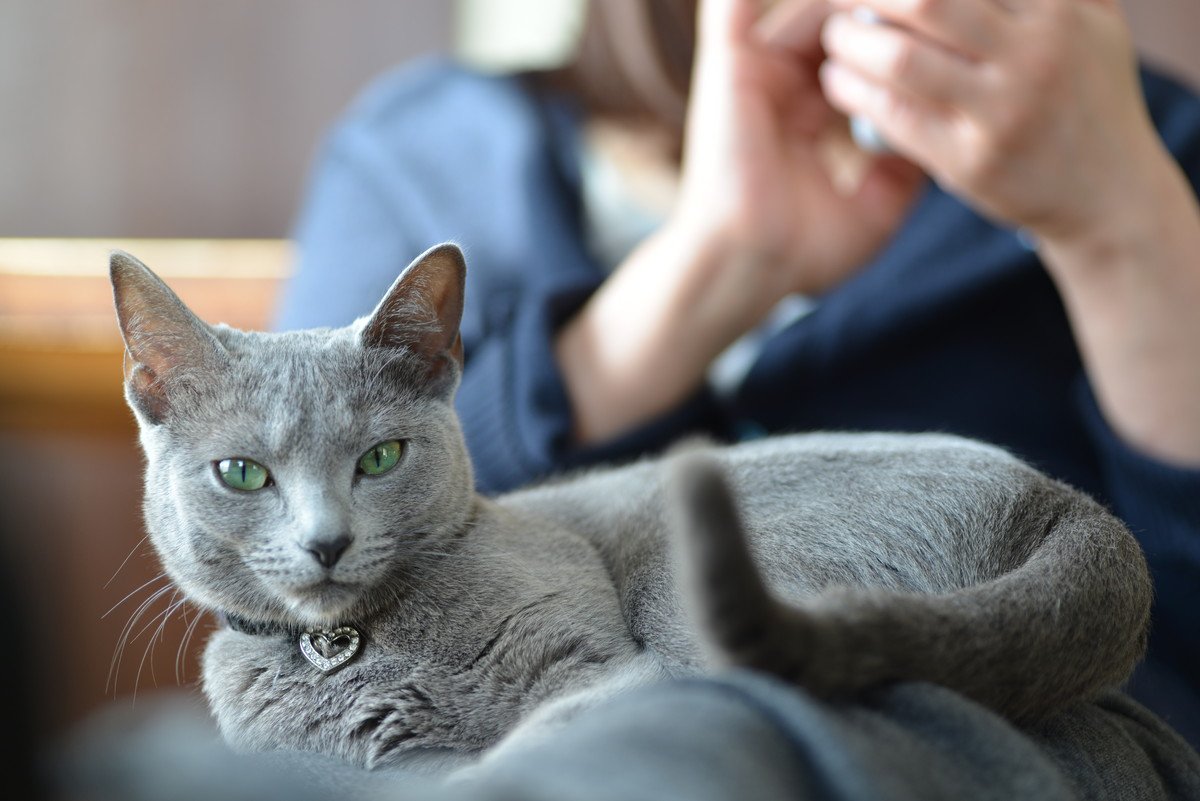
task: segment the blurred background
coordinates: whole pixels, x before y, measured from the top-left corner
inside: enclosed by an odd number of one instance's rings
[[[204,318],[253,327],[268,326],[278,285],[293,259],[286,238],[321,133],[374,74],[428,52],[454,52],[487,70],[549,64],[569,53],[580,0],[78,0],[6,0],[0,4],[0,524],[5,565],[27,597],[26,620],[42,626],[41,653],[31,665],[56,706],[45,710],[51,729],[59,729],[107,700],[196,684],[196,650],[209,624],[181,605],[169,613],[170,590],[156,598],[129,631],[124,630],[140,604],[166,585],[144,540],[140,515],[140,463],[132,421],[120,396],[121,354],[105,274],[107,248],[126,246],[160,271]],[[1200,5],[1194,0],[1125,3],[1146,60],[1200,88]],[[125,634],[129,640],[118,668],[111,662]],[[194,622],[196,635],[187,648],[183,640]]]

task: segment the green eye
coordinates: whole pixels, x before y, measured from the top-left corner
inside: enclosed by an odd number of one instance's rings
[[[261,489],[271,483],[271,478],[267,469],[258,463],[248,459],[236,458],[219,460],[216,464],[217,473],[224,483],[235,489],[247,491],[253,491]]]
[[[398,439],[377,443],[361,457],[358,463],[359,470],[365,474],[374,476],[383,474],[394,468],[399,461],[402,451],[402,444]]]

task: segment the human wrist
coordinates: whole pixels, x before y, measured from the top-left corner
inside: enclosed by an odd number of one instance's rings
[[[603,441],[671,409],[697,390],[712,359],[739,334],[737,316],[742,313],[736,298],[721,298],[723,255],[717,243],[697,236],[688,228],[665,226],[641,244],[560,331],[555,342],[555,352],[574,411],[576,439],[581,442]]]
[[[1116,280],[1132,277],[1121,273],[1135,272],[1144,278],[1164,262],[1154,257],[1165,245],[1179,238],[1188,225],[1193,224],[1196,200],[1186,177],[1156,137],[1144,150],[1145,156],[1128,161],[1133,168],[1124,171],[1124,177],[1114,175],[1106,179],[1107,198],[1093,203],[1097,210],[1086,221],[1072,225],[1050,225],[1029,230],[1037,241],[1047,267],[1053,277],[1061,283]]]
[[[780,266],[779,259],[744,241],[734,224],[702,223],[678,214],[667,221],[655,235],[651,250],[658,260],[655,288],[672,296],[683,326],[689,329],[705,343],[709,358],[714,357],[736,339],[759,324],[781,298],[795,291],[791,274]]]
[[[1098,403],[1111,427],[1129,446],[1165,462],[1184,465],[1200,465],[1200,422],[1194,412],[1200,397],[1200,365],[1195,356],[1195,343],[1200,340],[1200,319],[1194,314],[1200,300],[1200,204],[1182,171],[1168,157],[1157,167],[1147,168],[1137,186],[1130,186],[1126,214],[1113,219],[1109,229],[1085,237],[1041,242],[1041,253],[1065,303]]]

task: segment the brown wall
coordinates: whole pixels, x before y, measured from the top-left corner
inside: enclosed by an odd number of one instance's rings
[[[138,605],[163,582],[137,589],[161,570],[142,541],[138,476],[142,467],[130,424],[99,428],[74,426],[69,422],[52,430],[0,430],[0,506],[3,510],[5,576],[12,576],[27,613],[20,625],[40,627],[33,640],[22,644],[36,667],[42,724],[55,731],[108,699],[123,698],[127,704],[136,691],[143,696],[164,688],[193,687],[198,675],[195,648],[183,652],[183,618],[173,616],[151,648],[151,638],[166,603],[158,603],[140,622],[152,624],[126,647],[119,670],[109,671],[122,631]],[[182,655],[184,663],[177,683],[175,669],[176,654]]]
[[[187,626],[197,615],[184,605],[166,615],[170,589],[139,616],[138,606],[167,584],[144,537],[140,508],[142,463],[132,417],[121,395],[122,355],[106,272],[107,252],[115,246],[131,251],[150,263],[200,316],[246,328],[262,328],[269,323],[279,282],[293,254],[283,241],[0,240],[0,578],[15,582],[15,593],[29,608],[14,625],[36,622],[39,632],[29,640],[16,641],[11,609],[0,609],[8,631],[7,652],[35,662],[44,695],[35,706],[54,730],[114,697],[127,709],[133,697],[177,687],[193,688],[198,675],[196,657],[208,624],[200,622],[189,648],[184,648]],[[133,621],[119,666],[112,665],[127,624]],[[5,602],[12,587],[2,587]]]
[[[449,47],[451,3],[446,0],[6,0],[0,3],[0,198],[0,236],[284,236],[300,194],[306,168],[321,132],[368,77],[414,54]]]

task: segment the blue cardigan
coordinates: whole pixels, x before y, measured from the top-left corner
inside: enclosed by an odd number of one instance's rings
[[[952,432],[996,443],[1108,503],[1140,538],[1155,577],[1157,594],[1149,656],[1133,681],[1132,693],[1200,745],[1200,471],[1167,466],[1136,452],[1114,434],[1096,408],[1060,299],[1037,258],[1011,231],[994,225],[934,186],[925,193],[903,228],[873,264],[820,299],[815,311],[769,339],[737,395],[721,402],[705,389],[667,415],[598,448],[572,445],[569,401],[552,352],[553,334],[604,280],[604,272],[585,248],[579,193],[579,117],[563,99],[535,95],[517,78],[480,76],[444,61],[427,61],[386,74],[364,93],[325,143],[296,232],[300,253],[298,272],[285,292],[280,323],[283,328],[342,325],[369,311],[408,261],[433,243],[452,239],[464,247],[468,262],[468,298],[462,329],[467,363],[457,401],[481,491],[509,489],[568,466],[630,458],[660,448],[687,432],[733,439],[755,433],[824,429]],[[1200,179],[1200,100],[1163,78],[1144,73],[1144,89],[1158,130],[1195,185]]]

